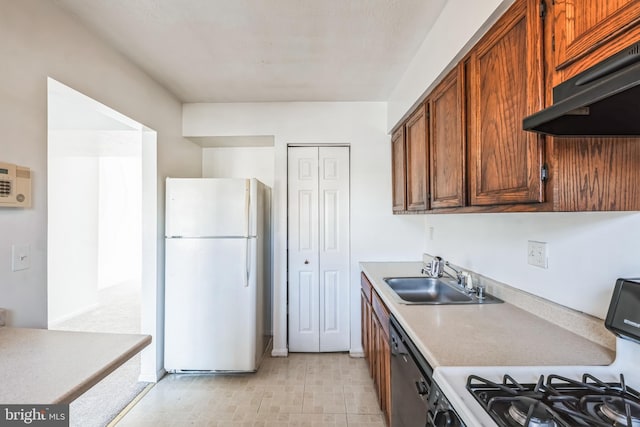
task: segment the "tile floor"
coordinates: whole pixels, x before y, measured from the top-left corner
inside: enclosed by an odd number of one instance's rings
[[[119,427],[172,426],[229,426],[274,427],[286,426],[333,427],[385,427],[365,360],[361,358],[352,358],[345,354],[320,354],[292,354],[286,358],[266,358],[256,374],[219,375],[168,374],[146,394],[118,424]]]

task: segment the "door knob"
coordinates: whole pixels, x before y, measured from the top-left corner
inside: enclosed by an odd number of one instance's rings
[[[309,264],[309,260],[305,260],[304,263],[305,265]]]

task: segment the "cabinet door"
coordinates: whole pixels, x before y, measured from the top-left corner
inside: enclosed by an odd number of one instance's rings
[[[371,307],[362,290],[361,293],[361,338],[364,356],[369,364],[371,359],[370,354],[370,333],[371,311]]]
[[[379,398],[380,384],[379,370],[380,362],[380,356],[379,337],[381,332],[381,328],[377,319],[373,313],[371,319],[371,330],[370,334],[371,344],[371,358],[370,365],[372,377],[376,391]]]
[[[464,77],[462,64],[459,64],[436,88],[432,93],[428,101],[429,115],[430,174],[431,190],[431,208],[458,207],[464,206],[465,202],[465,154],[464,109]]]
[[[543,201],[541,177],[542,155],[542,138],[533,133],[522,131],[522,118],[543,108],[542,21],[538,14],[539,0],[519,0],[502,16],[498,22],[470,53],[468,64],[470,97],[469,101],[469,161],[470,199],[472,205],[489,205],[539,202]]]
[[[378,330],[377,335],[377,371],[376,376],[378,379],[378,394],[381,408],[389,424],[391,407],[390,400],[391,389],[390,376],[390,354],[389,335],[390,333],[389,312],[386,306],[382,301],[375,290],[373,290],[371,299],[372,311],[372,316]]]
[[[406,210],[406,150],[404,132],[404,126],[402,126],[392,135],[392,194],[393,212],[401,212]]]
[[[427,141],[426,110],[424,105],[421,105],[408,120],[405,127],[406,137],[407,164],[406,177],[407,181],[406,190],[407,198],[406,202],[408,211],[423,211],[429,209],[428,180],[428,160]]]
[[[578,61],[581,61],[604,45],[612,43],[617,45],[608,50],[607,56],[638,40],[636,36],[629,40],[616,40],[622,35],[640,24],[640,2],[636,0],[555,0],[553,4],[554,24],[554,61],[557,70],[563,69]],[[581,70],[585,69],[604,58],[593,58],[579,66]],[[567,78],[571,76],[563,76]]]
[[[382,339],[380,343],[381,351],[381,356],[380,373],[382,389],[382,409],[386,419],[387,426],[391,426],[391,390],[390,353],[389,337],[382,333]]]

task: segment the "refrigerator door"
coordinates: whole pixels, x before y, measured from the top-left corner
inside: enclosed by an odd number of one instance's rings
[[[195,239],[166,239],[165,326],[165,370],[170,371],[200,370],[209,371],[256,371],[258,359],[256,345],[257,324],[256,313],[256,239],[227,239],[223,238]]]
[[[255,198],[256,186],[253,179],[173,178],[168,178],[166,182],[166,212],[165,237],[242,237],[255,236]]]

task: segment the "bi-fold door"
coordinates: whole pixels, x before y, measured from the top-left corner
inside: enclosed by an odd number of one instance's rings
[[[288,319],[289,352],[319,352],[346,351],[349,347],[349,147],[288,147]]]

